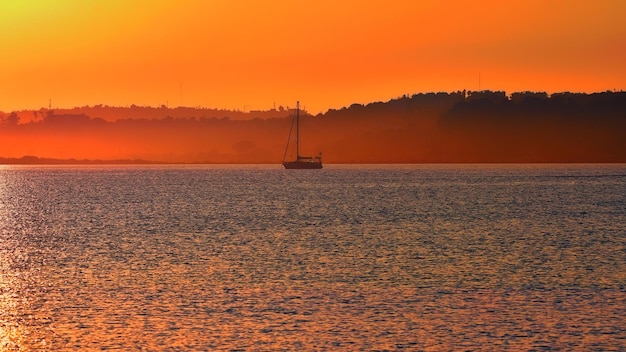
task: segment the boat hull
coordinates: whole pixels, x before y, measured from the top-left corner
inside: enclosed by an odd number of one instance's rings
[[[282,163],[286,170],[287,169],[322,169],[322,163],[319,161],[295,161],[287,162],[287,161]]]

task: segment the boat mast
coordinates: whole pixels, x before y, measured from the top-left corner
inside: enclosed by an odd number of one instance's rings
[[[299,149],[299,101],[297,101],[296,114],[296,150],[297,160],[300,160]]]

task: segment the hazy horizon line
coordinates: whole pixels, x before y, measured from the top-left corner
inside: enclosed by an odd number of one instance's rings
[[[280,165],[280,163],[272,162],[214,162],[208,161],[186,162],[180,162],[162,161],[138,159],[87,159],[65,158],[51,158],[27,155],[17,158],[0,156],[0,165],[13,165],[17,166],[22,165],[39,165],[62,166],[99,165],[108,165],[112,166],[117,165],[185,165]],[[545,165],[582,165],[586,164],[593,165],[610,164],[614,165],[621,164],[626,164],[625,162],[522,162],[507,161],[497,162],[444,162],[391,162],[326,162],[325,165]]]

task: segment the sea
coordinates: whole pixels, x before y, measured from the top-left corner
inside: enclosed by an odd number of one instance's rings
[[[626,164],[448,164],[444,165],[327,165],[321,170],[283,170],[281,165],[142,165],[0,166],[0,351],[8,351],[400,351],[626,351]]]

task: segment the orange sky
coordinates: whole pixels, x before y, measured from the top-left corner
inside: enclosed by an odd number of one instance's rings
[[[482,89],[514,91],[598,91],[626,89],[626,1],[555,0],[551,1],[352,1],[320,0],[312,1],[176,0],[109,0],[105,1],[53,0],[0,1],[0,111],[41,108],[52,98],[53,108],[101,104],[120,106],[139,105],[200,106],[233,109],[269,109],[274,105],[292,105],[299,99],[312,114],[352,104],[390,99],[405,94],[436,91],[477,90],[479,73]]]

